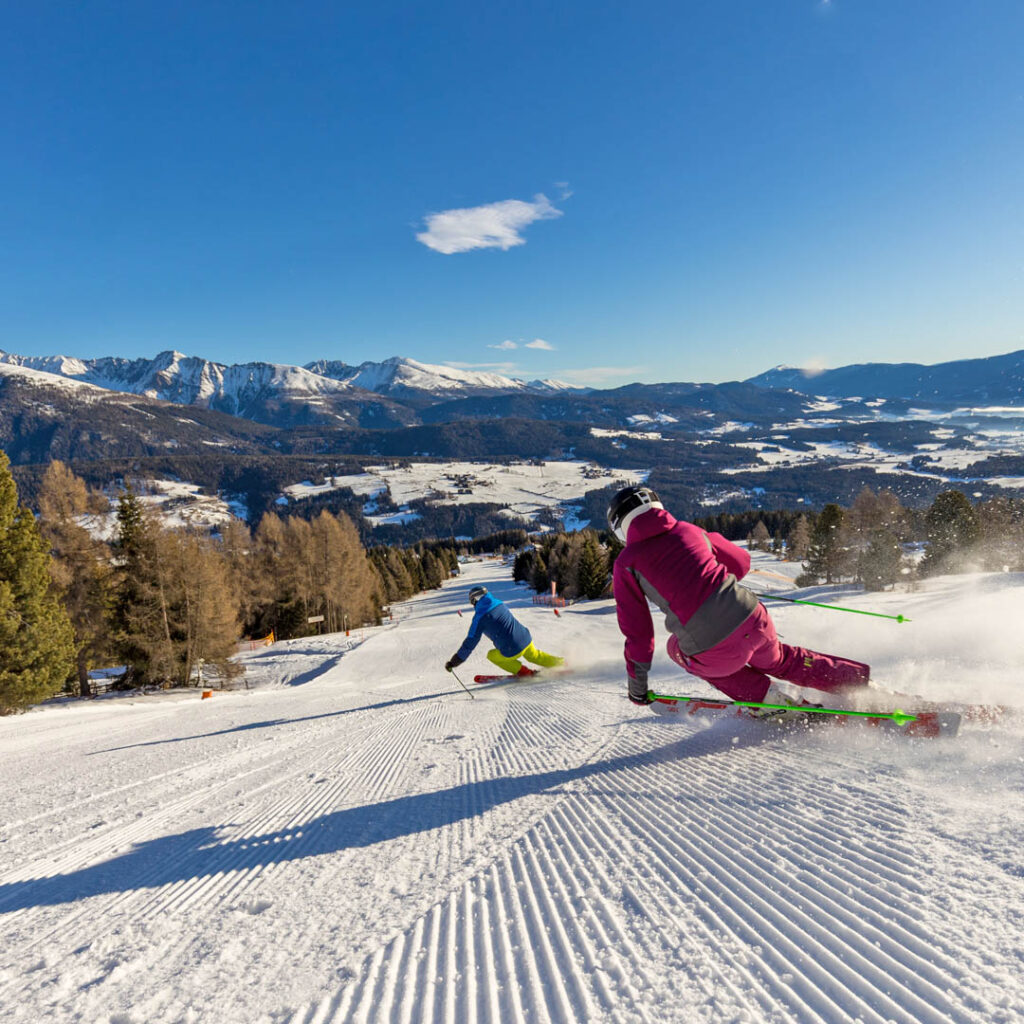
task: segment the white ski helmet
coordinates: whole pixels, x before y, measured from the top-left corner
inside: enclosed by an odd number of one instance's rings
[[[663,509],[663,505],[655,491],[648,487],[640,485],[632,485],[621,490],[614,496],[607,509],[607,519],[609,527],[618,539],[625,545],[629,526],[636,517],[653,509]]]

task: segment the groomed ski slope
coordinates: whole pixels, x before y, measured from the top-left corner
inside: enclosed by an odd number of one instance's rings
[[[249,656],[254,691],[79,702],[0,721],[0,1020],[18,1022],[415,1022],[535,1021],[828,1022],[1012,1022],[1024,1019],[1024,800],[1024,731],[1012,718],[993,728],[967,725],[955,741],[907,740],[859,725],[795,730],[708,716],[666,722],[625,701],[618,630],[610,601],[579,604],[557,616],[534,606],[497,561],[470,564],[460,579],[397,608],[394,622],[362,634],[289,642]],[[910,594],[867,595],[819,589],[811,597],[911,616],[907,625],[791,605],[772,610],[786,639],[872,660],[877,677],[905,691],[1024,704],[1019,624],[1024,620],[1024,577],[1007,575],[939,579]],[[511,602],[544,648],[568,655],[578,672],[555,681],[478,687],[472,701],[439,666],[458,646],[470,618],[456,615],[469,585],[480,581]],[[653,677],[664,691],[710,692],[678,672],[660,650]],[[461,675],[487,668],[482,647]],[[750,582],[785,589],[784,580],[761,574]],[[793,571],[762,557],[768,573]]]

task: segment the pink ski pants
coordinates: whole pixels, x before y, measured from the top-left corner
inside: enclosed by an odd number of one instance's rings
[[[781,643],[769,614],[762,604],[756,611],[726,639],[708,650],[692,656],[683,655],[673,634],[668,640],[668,654],[678,665],[727,694],[731,699],[758,702],[765,698],[773,676],[800,686],[826,691],[867,684],[871,668],[866,664]]]

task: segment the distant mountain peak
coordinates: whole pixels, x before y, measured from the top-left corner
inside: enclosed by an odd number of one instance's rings
[[[749,378],[746,382],[764,388],[784,388],[834,398],[853,398],[894,399],[943,404],[1005,402],[1019,402],[1024,394],[1024,350],[998,355],[930,364],[904,363],[871,363],[851,364],[831,369],[799,369],[781,366]]]
[[[491,393],[511,393],[527,391],[571,390],[571,385],[557,381],[533,381],[528,383],[520,379],[492,372],[475,370],[441,364],[433,364],[407,357],[393,356],[380,361],[367,361],[355,366],[342,362],[322,360],[306,364],[306,369],[332,377],[376,393],[397,395],[408,394],[437,397],[476,396]]]

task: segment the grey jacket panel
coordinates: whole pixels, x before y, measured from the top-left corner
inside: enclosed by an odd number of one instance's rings
[[[665,599],[638,570],[630,569],[645,596],[661,610],[665,617],[666,627],[676,637],[681,651],[688,656],[696,655],[713,647],[728,637],[753,614],[759,604],[758,599],[751,591],[739,584],[735,576],[730,574],[722,584],[697,610],[684,625]]]

